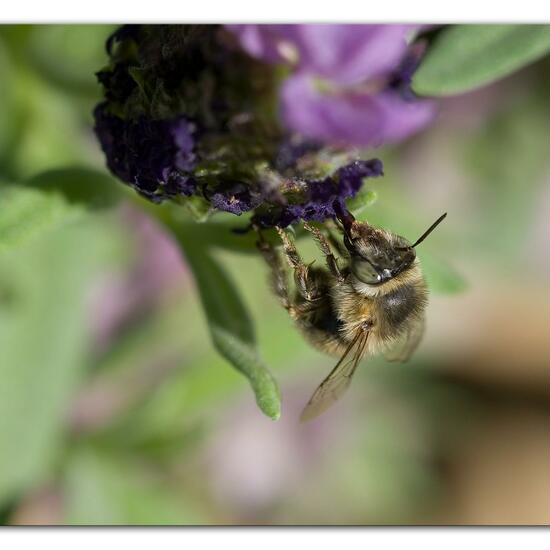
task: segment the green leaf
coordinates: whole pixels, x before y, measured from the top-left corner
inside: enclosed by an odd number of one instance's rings
[[[239,229],[244,226],[237,221],[227,220],[223,222],[207,222],[199,225],[195,224],[186,224],[186,231],[190,234],[196,234],[197,236],[206,247],[215,247],[242,253],[257,254],[258,250],[256,244],[258,240],[258,234],[253,230],[243,233],[236,233],[234,229]],[[274,229],[262,230],[262,234],[265,240],[271,243],[276,244],[280,243],[280,239]],[[298,229],[297,233],[301,236],[307,232]]]
[[[68,202],[94,209],[99,209],[113,206],[124,196],[121,183],[106,174],[91,169],[74,167],[76,168],[55,169],[43,172],[27,180],[24,184],[51,193],[57,193],[63,196]]]
[[[192,196],[186,198],[181,206],[190,216],[195,222],[202,223],[206,222],[210,218],[212,213],[210,205],[206,199],[202,197],[196,196]]]
[[[247,310],[239,295],[237,288],[218,262],[209,253],[183,238],[180,231],[179,236],[189,263],[193,271],[208,322],[213,342],[219,353],[248,378],[255,394],[258,406],[265,414],[274,420],[280,418],[280,394],[276,381],[259,357],[257,350],[253,325]]]
[[[348,209],[354,216],[358,216],[360,214],[370,206],[374,204],[377,199],[377,195],[376,191],[372,190],[363,190],[353,198],[347,201],[347,205]]]
[[[202,513],[182,492],[178,492],[178,485],[166,479],[157,472],[133,461],[131,456],[123,456],[88,446],[78,448],[70,455],[65,474],[64,482],[66,522],[73,525],[190,525],[206,523]]]
[[[508,75],[543,56],[550,51],[550,25],[456,25],[443,30],[430,47],[423,61],[413,78],[413,89],[418,95],[435,96],[444,96],[462,93],[482,86]]]
[[[43,480],[54,463],[63,440],[67,407],[87,363],[87,287],[104,261],[114,241],[104,220],[67,224],[19,249],[3,255],[0,266],[0,503],[4,503],[16,494]]]
[[[19,186],[0,187],[0,252],[22,245],[72,219],[76,219],[83,211],[70,207],[62,197],[49,195],[40,191]]]
[[[100,87],[95,74],[106,62],[105,41],[117,26],[110,25],[72,25],[44,25],[34,26],[30,34],[28,48],[31,59],[42,75],[52,82],[73,92],[85,94],[96,98]]]
[[[437,293],[453,294],[461,292],[467,288],[467,282],[450,264],[438,257],[424,251],[418,254],[419,256],[422,268],[430,291]]]
[[[9,157],[9,152],[17,138],[19,131],[21,113],[16,98],[17,93],[16,88],[13,84],[14,74],[14,68],[11,60],[2,40],[0,40],[0,96],[2,100],[0,103],[0,165],[1,169],[7,157]]]
[[[17,90],[17,102],[21,114],[17,130],[17,141],[11,146],[9,156],[5,158],[3,170],[13,178],[19,179],[31,176],[48,169],[79,164],[95,167],[99,156],[97,145],[93,137],[91,127],[90,104],[86,104],[85,109],[71,96],[63,93],[47,84],[34,72],[30,71],[28,66],[22,64],[15,64],[12,87]]]

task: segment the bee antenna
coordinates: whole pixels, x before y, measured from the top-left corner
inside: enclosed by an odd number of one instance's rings
[[[428,228],[414,244],[410,246],[410,248],[414,248],[415,247],[424,241],[433,230],[444,220],[448,213],[444,213]]]

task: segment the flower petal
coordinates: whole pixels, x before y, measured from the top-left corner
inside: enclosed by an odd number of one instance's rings
[[[389,89],[373,96],[367,93],[343,92],[336,94],[323,94],[316,88],[314,80],[305,74],[298,74],[284,81],[281,91],[281,106],[282,116],[287,127],[307,137],[338,145],[376,146],[401,140],[421,129],[431,121],[435,112],[434,103],[427,101],[406,101],[395,91]]]
[[[352,25],[304,24],[306,25],[228,25],[227,28],[238,36],[242,46],[249,54],[270,62],[290,61],[295,63],[300,71],[314,74],[340,84],[352,84],[382,75],[394,69],[407,48],[406,38],[408,33],[419,27],[419,25],[370,25],[366,24]]]
[[[239,40],[241,47],[250,55],[268,62],[276,63],[286,61],[279,49],[279,44],[283,38],[278,30],[279,26],[274,25],[231,24],[233,25],[225,25],[225,28],[232,32]],[[285,27],[284,24],[279,27]]]
[[[381,75],[395,68],[407,48],[406,35],[414,27],[410,25],[361,25],[292,25],[293,40],[299,52],[299,67],[301,71],[311,73],[341,84],[350,84],[364,81]]]

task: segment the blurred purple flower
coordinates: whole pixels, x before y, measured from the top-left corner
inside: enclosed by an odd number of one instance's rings
[[[410,81],[422,51],[408,47],[407,34],[418,29],[419,25],[227,25],[228,29],[238,37],[243,48],[251,55],[272,63],[290,63],[294,73],[281,85],[281,115],[287,127],[308,137],[329,143],[362,146],[376,146],[401,140],[426,126],[434,116],[434,102],[417,100],[410,90]]]
[[[128,243],[135,247],[136,256],[127,269],[105,274],[97,280],[89,298],[89,316],[94,343],[94,349],[99,353],[105,352],[121,333],[129,325],[148,313],[171,295],[177,289],[184,286],[188,282],[189,274],[177,244],[148,216],[141,211],[125,204],[117,213],[118,222],[127,232],[130,237]]]
[[[166,198],[179,195],[190,196],[196,190],[196,184],[191,174],[196,162],[194,133],[195,125],[183,117],[166,120],[155,120],[143,117],[132,121],[125,120],[110,113],[106,103],[100,103],[94,111],[95,125],[94,129],[106,156],[108,166],[112,173],[130,185],[142,195],[157,203]]]

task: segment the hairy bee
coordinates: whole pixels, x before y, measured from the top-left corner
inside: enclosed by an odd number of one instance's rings
[[[270,266],[272,287],[282,304],[309,342],[323,352],[340,356],[340,360],[314,393],[301,415],[301,421],[312,419],[326,410],[345,392],[360,361],[365,355],[383,352],[389,360],[406,361],[417,347],[423,335],[425,310],[427,303],[427,288],[414,248],[423,241],[447,215],[443,214],[413,245],[403,237],[363,222],[359,222],[348,212],[340,209],[337,216],[343,236],[343,245],[331,232],[328,238],[317,228],[304,222],[304,228],[310,231],[326,259],[327,269],[304,264],[293,242],[284,230],[278,229],[286,259],[294,273],[296,291],[290,294],[287,284],[287,274],[278,251],[260,237],[258,247]],[[331,248],[332,243],[346,264],[341,267]]]

